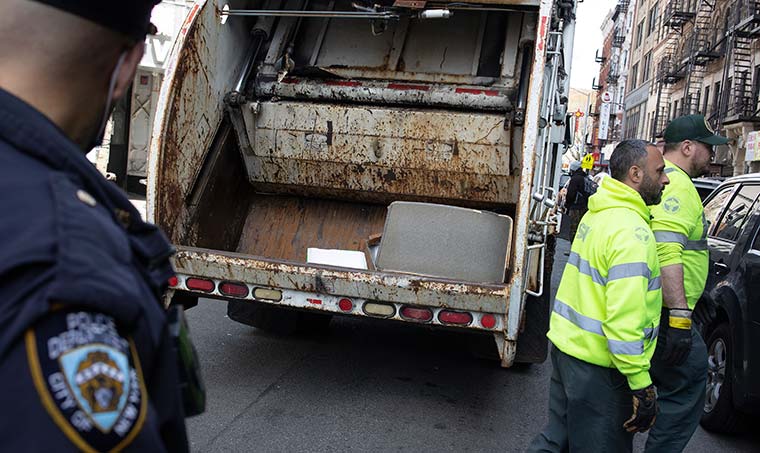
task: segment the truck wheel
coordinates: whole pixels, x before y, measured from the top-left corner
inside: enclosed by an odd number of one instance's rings
[[[299,332],[305,332],[312,333],[326,330],[331,319],[331,315],[316,313],[302,312],[265,303],[229,300],[227,312],[230,319],[269,332],[280,335],[289,335]]]
[[[732,386],[733,370],[731,365],[733,358],[733,348],[730,327],[728,323],[722,323],[709,334],[707,345],[708,349],[708,376],[706,386],[705,402],[700,422],[703,427],[710,431],[729,433],[739,431],[741,422],[741,414],[737,413],[733,406],[733,391]]]

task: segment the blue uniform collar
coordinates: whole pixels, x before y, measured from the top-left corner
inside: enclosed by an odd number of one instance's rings
[[[170,245],[161,231],[153,225],[143,222],[139,213],[121,189],[106,180],[87,159],[84,152],[72,141],[48,118],[29,104],[8,92],[0,88],[0,140],[4,140],[17,150],[45,163],[50,168],[67,174],[100,203],[110,211],[115,221],[120,224],[127,230],[132,250],[145,278],[157,295],[166,287],[166,282],[174,273],[167,258],[174,253],[174,248]]]

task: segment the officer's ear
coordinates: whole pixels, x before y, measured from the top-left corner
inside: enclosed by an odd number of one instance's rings
[[[637,165],[632,165],[628,171],[628,176],[631,182],[636,184],[640,184],[643,179],[644,173],[644,169]]]
[[[136,44],[127,50],[125,54],[124,59],[121,65],[117,70],[113,93],[114,101],[120,99],[126,94],[133,82],[137,68],[143,56],[145,48],[145,43],[141,41]]]
[[[680,145],[680,152],[686,157],[691,157],[694,153],[696,149],[696,147],[695,142],[694,142],[690,140],[684,140]]]

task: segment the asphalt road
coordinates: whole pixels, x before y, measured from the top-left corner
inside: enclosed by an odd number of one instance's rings
[[[200,355],[208,392],[208,412],[188,421],[189,438],[194,452],[303,451],[313,452],[354,451],[395,451],[508,452],[523,451],[546,421],[548,384],[551,370],[550,362],[525,368],[505,370],[473,353],[473,347],[491,347],[490,341],[480,344],[460,334],[373,320],[334,318],[328,333],[316,336],[277,337],[227,319],[225,302],[205,300],[188,312],[193,337]],[[699,429],[686,450],[690,452],[760,452],[760,434],[731,437],[712,435]],[[557,259],[564,263],[568,242],[560,240]],[[552,278],[555,289],[563,264],[559,264]],[[641,451],[645,436],[636,436],[636,451]]]

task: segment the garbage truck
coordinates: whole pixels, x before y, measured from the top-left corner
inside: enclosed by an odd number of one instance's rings
[[[326,325],[334,316],[351,316],[492,336],[502,367],[542,361],[546,358],[550,284],[556,231],[555,202],[562,155],[567,144],[567,99],[574,27],[575,0],[384,1],[300,0],[204,0],[193,4],[171,53],[159,97],[148,162],[147,218],[163,228],[178,250],[173,260],[176,271],[165,303],[192,307],[200,297],[224,301],[231,319],[266,330],[284,333]]]

